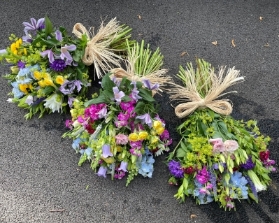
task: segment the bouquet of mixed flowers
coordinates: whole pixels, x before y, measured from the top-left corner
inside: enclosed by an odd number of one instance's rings
[[[110,69],[110,66],[105,67],[105,63],[110,63],[119,64],[113,60],[119,60],[120,55],[109,54],[108,58],[99,56],[95,51],[105,55],[110,52],[107,48],[112,47],[118,52],[123,52],[126,45],[126,38],[129,38],[131,29],[126,26],[119,26],[115,19],[110,22],[109,26],[101,26],[100,30],[101,34],[98,32],[95,37],[99,45],[90,51],[89,43],[92,42],[89,38],[88,32],[83,33],[75,31],[74,33],[79,38],[74,38],[67,34],[64,27],[54,28],[48,17],[37,20],[31,17],[31,23],[23,22],[25,35],[21,39],[13,34],[9,37],[12,43],[6,50],[1,50],[0,57],[0,61],[5,59],[11,66],[11,72],[5,76],[9,81],[13,88],[10,94],[13,97],[7,100],[15,103],[20,107],[30,111],[25,115],[26,119],[31,118],[34,114],[39,113],[39,117],[46,113],[57,112],[63,112],[72,106],[73,100],[78,97],[82,98],[86,93],[91,81],[88,74],[88,63],[86,63],[89,54],[93,52],[102,66],[97,66],[98,74],[103,70]],[[108,31],[114,27],[118,27],[111,32]],[[106,49],[103,49],[105,45]]]
[[[210,64],[202,60],[197,60],[197,70],[193,68],[192,64],[188,64],[187,68],[180,67],[179,77],[186,86],[175,85],[171,92],[171,99],[177,100],[186,99],[186,103],[179,104],[175,109],[176,115],[181,118],[188,116],[187,118],[177,129],[182,138],[173,152],[168,156],[168,166],[171,176],[169,180],[169,184],[179,185],[178,193],[174,196],[184,202],[186,196],[193,196],[196,200],[198,204],[205,204],[214,201],[219,202],[221,207],[230,209],[235,208],[234,200],[247,199],[258,201],[258,192],[266,189],[271,180],[268,173],[275,170],[274,166],[275,162],[268,157],[270,153],[267,147],[270,138],[263,136],[260,132],[256,121],[250,120],[246,122],[236,120],[228,114],[232,112],[231,104],[226,100],[215,100],[228,87],[244,79],[239,76],[239,72],[232,67],[225,75],[225,68],[221,67],[219,73],[215,74],[214,70]]]
[[[152,90],[157,90],[160,85],[151,83],[148,79],[140,81],[131,80],[126,77],[117,78],[114,74],[108,73],[102,78],[100,94],[85,102],[76,99],[73,103],[73,109],[71,109],[72,120],[68,120],[66,124],[71,130],[62,136],[74,139],[72,146],[81,156],[78,164],[81,165],[86,161],[91,162],[91,168],[100,176],[106,177],[109,173],[112,178],[121,179],[128,174],[126,184],[127,186],[136,175],[140,174],[145,177],[151,177],[153,172],[154,155],[157,156],[168,150],[172,141],[166,128],[164,120],[159,117],[155,99],[152,96]],[[135,57],[138,58],[140,51],[136,50]],[[161,62],[162,58],[159,58],[156,63]],[[141,67],[147,65],[143,62]],[[132,66],[136,70],[134,62]],[[147,57],[142,61],[146,62]]]

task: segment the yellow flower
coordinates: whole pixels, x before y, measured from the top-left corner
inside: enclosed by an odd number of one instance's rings
[[[45,79],[49,79],[50,77],[51,76],[47,73],[42,73],[42,77]]]
[[[161,126],[162,127],[157,128],[156,131],[157,134],[160,135],[164,132],[165,128]]]
[[[22,91],[24,94],[28,94],[27,88],[28,89],[32,89],[32,85],[30,84],[19,84],[19,88],[21,92]]]
[[[60,76],[57,76],[55,81],[57,82],[55,83],[62,85],[63,84],[65,80],[63,76],[59,75]]]
[[[155,130],[161,127],[162,127],[162,123],[160,121],[156,120],[153,122],[153,127]]]
[[[39,80],[43,77],[42,76],[40,72],[36,70],[36,72],[35,70],[33,74],[36,79]]]
[[[25,48],[23,49],[24,55],[27,55],[27,49]]]
[[[145,131],[140,131],[142,132],[139,132],[138,136],[139,140],[143,140],[147,139],[148,135],[149,134]]]
[[[46,86],[53,86],[54,84],[52,80],[53,79],[48,78],[43,80],[45,81],[44,82]]]
[[[20,41],[18,40],[15,42],[16,48],[19,48],[20,46]]]
[[[12,43],[10,47],[12,52],[14,52],[16,49],[16,43]]]
[[[107,164],[111,164],[115,162],[115,159],[112,157],[104,158],[103,156],[102,158]]]
[[[131,133],[129,136],[129,140],[132,141],[138,141],[139,140],[138,135],[137,133]]]
[[[38,81],[39,86],[43,88],[46,87],[44,80],[39,80],[41,81]]]
[[[157,144],[159,140],[160,139],[156,136],[154,136],[153,138],[152,136],[150,143],[153,144]]]

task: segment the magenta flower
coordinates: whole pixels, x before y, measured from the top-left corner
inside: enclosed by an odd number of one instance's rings
[[[198,172],[196,176],[197,181],[202,184],[204,184],[208,182],[210,178],[210,175],[206,168],[207,167],[203,167],[203,169],[199,171]]]
[[[133,102],[129,101],[130,102],[121,102],[120,105],[121,109],[125,111],[129,109],[131,107],[133,107]]]
[[[55,62],[54,61],[54,53],[50,50],[46,50],[42,52],[39,54],[43,57],[48,56],[50,64],[51,63]]]
[[[142,145],[142,141],[136,141],[134,142],[132,141],[128,144],[130,144],[131,148],[137,149],[141,149]]]
[[[127,172],[127,169],[128,163],[124,161],[122,161],[119,168],[118,167],[118,171],[122,171]]]
[[[124,145],[128,143],[128,136],[127,136],[123,134],[119,134],[115,136],[116,140],[116,144],[120,145]]]
[[[124,120],[122,121],[115,121],[115,125],[117,128],[121,128],[121,127],[129,125],[128,124],[128,122]]]
[[[106,178],[106,176],[107,168],[102,166],[101,165],[97,173],[98,176],[102,176],[102,177]]]
[[[117,103],[119,104],[121,101],[121,100],[125,95],[123,91],[119,91],[118,87],[116,86],[117,87],[113,87],[114,98]]]
[[[65,122],[65,126],[69,129],[70,129],[74,128],[72,127],[73,121],[71,119],[67,119]]]
[[[128,121],[130,117],[129,114],[125,114],[121,112],[120,112],[117,117],[118,120],[121,121]]]
[[[76,50],[76,46],[73,44],[69,45],[70,46],[66,45],[63,47],[61,47],[61,51],[60,58],[64,60],[65,60],[66,64],[67,65],[71,65],[71,64],[73,60],[73,59],[69,52],[74,51]]]
[[[113,155],[110,150],[110,145],[106,144],[104,144],[102,148],[102,152],[103,152],[102,156],[105,158],[110,157],[108,156],[113,156]]]
[[[147,126],[152,127],[152,121],[150,116],[147,112],[146,114],[142,115],[136,117],[136,119],[140,119],[143,123],[149,125]]]

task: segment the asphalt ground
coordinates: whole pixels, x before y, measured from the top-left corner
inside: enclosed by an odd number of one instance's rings
[[[279,181],[278,172],[271,175],[273,182],[267,190],[259,194],[259,204],[254,203],[250,204],[246,201],[237,202],[237,211],[224,211],[215,203],[198,206],[192,198],[188,198],[182,205],[173,197],[177,189],[167,183],[169,177],[167,167],[164,163],[165,155],[156,159],[154,174],[152,180],[138,177],[126,188],[124,180],[112,180],[98,177],[90,169],[88,165],[77,167],[79,157],[72,149],[70,140],[60,138],[65,131],[64,122],[70,115],[51,114],[40,119],[34,118],[26,122],[24,118],[25,111],[6,101],[11,88],[4,79],[0,77],[0,121],[1,125],[0,140],[0,223],[19,222],[25,223],[34,222],[50,223],[63,222],[67,223],[118,222],[172,222],[177,223],[196,222],[232,223],[245,222],[278,222],[279,199],[278,194]],[[22,21],[28,21],[32,17],[37,19],[48,15],[55,26],[63,26],[70,31],[75,23],[80,22],[87,27],[91,26],[98,27],[102,19],[108,21],[114,17],[133,28],[133,38],[137,40],[143,39],[150,44],[152,49],[159,47],[165,58],[164,68],[170,69],[168,74],[174,76],[178,71],[179,65],[184,65],[188,62],[194,62],[196,57],[204,58],[215,66],[222,65],[235,66],[245,78],[245,82],[233,87],[239,94],[228,96],[234,103],[233,116],[237,119],[256,119],[262,133],[269,135],[272,139],[269,147],[272,159],[279,163],[279,110],[278,106],[279,72],[279,0],[233,0],[229,1],[213,0],[121,0],[80,0],[76,1],[56,0],[41,1],[31,0],[0,0],[0,50],[9,45],[8,36],[12,33],[21,36],[23,32]],[[173,109],[170,105],[167,95],[155,96],[161,106],[160,114],[166,121],[175,145],[179,137],[174,128],[183,121],[175,117]],[[5,74],[9,68],[0,65],[0,73]],[[211,43],[217,41],[217,45]]]

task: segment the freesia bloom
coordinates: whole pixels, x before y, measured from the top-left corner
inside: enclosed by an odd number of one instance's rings
[[[60,96],[58,94],[54,94],[52,95],[46,99],[43,101],[45,101],[44,106],[47,108],[51,109],[53,113],[54,112],[56,111],[60,112],[62,109],[62,104]]]
[[[152,121],[150,116],[147,112],[146,114],[142,115],[136,117],[136,119],[140,119],[143,123],[148,125],[150,128],[152,125]]]
[[[127,136],[124,134],[119,134],[115,136],[116,142],[116,144],[120,145],[124,145],[128,143],[128,136]]]
[[[43,57],[48,56],[50,64],[51,63],[55,62],[54,61],[54,52],[53,54],[52,50],[46,50],[42,52],[39,54]]]
[[[101,165],[97,173],[98,176],[102,176],[102,177],[106,178],[106,176],[107,168],[102,166]]]
[[[110,156],[114,156],[113,155],[110,150],[110,145],[108,144],[104,144],[102,148],[102,153],[103,151],[102,155],[105,159],[106,158]]]

